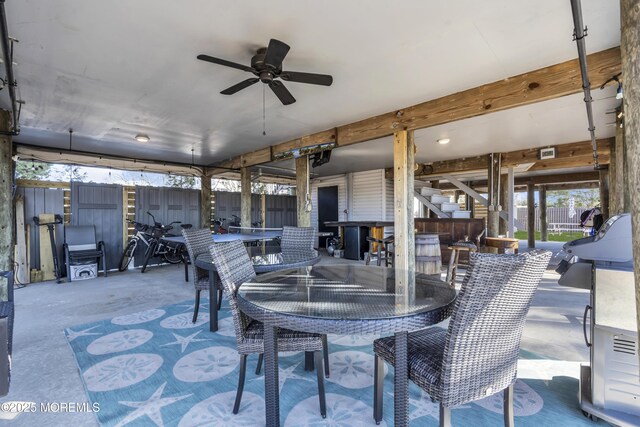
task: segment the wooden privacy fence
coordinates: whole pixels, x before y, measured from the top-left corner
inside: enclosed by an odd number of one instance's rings
[[[262,222],[262,227],[271,227],[278,228],[287,225],[297,225],[296,206],[296,196],[282,195],[265,195],[253,194],[251,205],[251,219],[253,223],[258,222]],[[225,218],[228,222],[232,221],[232,215],[240,216],[240,206],[241,200],[240,193],[234,192],[213,192],[213,203],[212,215],[213,219],[220,219]],[[265,207],[264,212],[262,212],[263,198]]]
[[[108,268],[116,268],[125,243],[136,232],[127,220],[150,223],[151,219],[145,212],[151,211],[159,222],[167,224],[173,221],[180,221],[200,228],[200,190],[163,187],[126,186],[108,184],[28,181],[18,179],[15,204],[16,208],[16,246],[15,250],[16,276],[18,283],[27,283],[53,279],[54,271],[51,244],[46,227],[36,227],[32,218],[41,214],[62,215],[65,224],[55,226],[54,233],[59,261],[63,261],[64,225],[95,225],[98,240],[106,241]],[[296,224],[296,197],[287,195],[252,195],[252,222],[263,221],[263,227],[279,227]],[[231,218],[233,214],[240,216],[240,193],[216,192],[212,194],[212,218]],[[175,233],[180,234],[180,228],[176,225]]]

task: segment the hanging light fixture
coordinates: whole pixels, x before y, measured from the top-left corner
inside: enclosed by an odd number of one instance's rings
[[[622,81],[621,83],[618,79],[618,86],[616,92],[616,99],[623,99],[623,92]]]

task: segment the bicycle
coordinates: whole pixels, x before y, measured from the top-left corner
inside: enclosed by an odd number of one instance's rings
[[[167,233],[173,228],[172,224],[180,224],[180,221],[175,221],[166,226],[156,221],[155,217],[149,212],[146,213],[153,219],[153,226],[130,220],[126,221],[134,226],[136,233],[132,236],[124,250],[118,265],[119,271],[125,271],[128,267],[140,242],[146,246],[143,265],[141,272],[144,273],[149,260],[153,257],[160,257],[162,261],[172,264],[178,264],[183,261],[182,250],[182,245],[178,244],[173,245],[163,242],[161,238],[168,235]]]
[[[213,219],[212,225],[213,223],[213,233],[216,234],[228,234],[228,229],[222,226],[226,222],[226,218],[219,218],[214,220]]]

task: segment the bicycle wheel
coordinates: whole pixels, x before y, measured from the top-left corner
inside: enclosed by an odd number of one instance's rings
[[[173,264],[178,264],[182,262],[182,257],[178,248],[166,246],[165,244],[164,248],[166,252],[162,254],[162,259],[168,263]]]
[[[137,246],[137,240],[131,240],[127,245],[121,257],[118,266],[119,271],[125,271],[133,258],[134,253]]]

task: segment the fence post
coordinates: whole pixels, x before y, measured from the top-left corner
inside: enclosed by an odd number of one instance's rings
[[[529,249],[535,248],[535,201],[534,192],[535,188],[532,183],[527,183],[527,223],[528,245]]]
[[[539,201],[540,211],[539,213],[540,217],[540,221],[541,241],[545,242],[548,240],[547,219],[547,197],[546,186],[542,185],[539,189]]]

